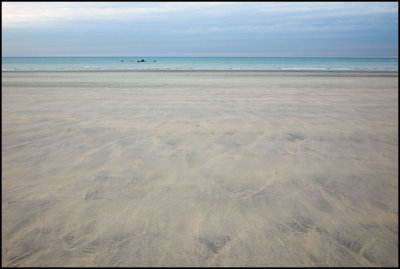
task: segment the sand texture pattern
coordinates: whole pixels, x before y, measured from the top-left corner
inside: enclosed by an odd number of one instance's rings
[[[272,72],[139,71],[135,72],[2,72],[2,266],[398,266],[398,73]]]

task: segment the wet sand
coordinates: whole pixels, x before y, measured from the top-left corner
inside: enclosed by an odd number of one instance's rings
[[[398,73],[272,72],[138,72],[2,72],[2,266],[398,266]]]

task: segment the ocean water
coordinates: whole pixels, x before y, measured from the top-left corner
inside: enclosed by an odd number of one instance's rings
[[[240,70],[291,71],[351,71],[368,72],[372,71],[393,72],[398,72],[398,58],[332,58],[300,57],[142,57],[33,57],[2,57],[2,71],[90,71],[101,70],[105,71],[140,70]],[[146,62],[139,62],[142,58]]]

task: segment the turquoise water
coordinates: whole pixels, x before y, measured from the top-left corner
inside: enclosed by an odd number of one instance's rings
[[[2,57],[2,71],[63,71],[124,70],[255,70],[278,71],[359,71],[363,72],[376,71],[398,71],[398,58],[309,58],[275,57],[142,57],[38,57]],[[139,62],[142,58],[146,62]]]

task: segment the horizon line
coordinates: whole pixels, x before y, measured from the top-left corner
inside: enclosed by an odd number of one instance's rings
[[[398,59],[398,57],[370,57],[336,56],[133,56],[126,55],[122,56],[0,56],[3,58],[116,58],[120,57],[141,58],[157,58],[155,57],[162,58],[343,58],[366,59]]]

